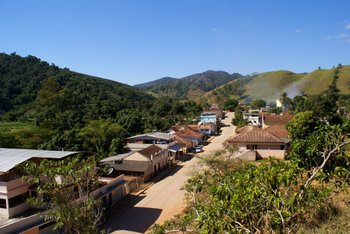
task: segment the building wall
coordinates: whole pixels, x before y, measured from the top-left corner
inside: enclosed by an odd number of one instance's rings
[[[257,154],[257,156],[263,158],[267,158],[271,156],[272,157],[283,160],[285,157],[285,155],[286,151],[284,150],[256,150]]]
[[[19,195],[27,193],[29,188],[28,184],[24,183],[21,179],[22,178],[18,178],[8,181],[1,181],[0,184],[0,199],[4,199],[6,202],[6,208],[0,208],[0,216],[6,218],[11,218],[16,215],[20,213],[25,211],[30,208],[30,206],[24,202],[13,207],[10,207],[9,200],[10,199]]]

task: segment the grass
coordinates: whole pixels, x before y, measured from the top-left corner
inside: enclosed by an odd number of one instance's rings
[[[263,99],[267,101],[274,101],[293,84],[299,81],[304,75],[302,74],[298,74],[288,71],[274,71],[272,72],[268,72],[259,74],[252,79],[245,87],[247,95],[251,97],[251,99]]]
[[[349,208],[350,200],[350,188],[339,191],[332,196],[332,203],[333,209],[329,209],[321,210],[317,217],[317,221],[314,226],[310,227],[311,226],[301,226],[296,233],[301,234],[307,234],[312,233],[316,234],[343,233],[350,233],[350,222],[349,224],[350,216],[350,206]]]
[[[13,133],[18,131],[25,130],[30,130],[34,127],[33,126],[31,123],[15,122],[0,122],[0,131],[4,132],[5,131]]]

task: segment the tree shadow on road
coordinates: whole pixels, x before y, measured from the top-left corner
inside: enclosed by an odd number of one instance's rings
[[[141,195],[132,195],[128,194],[126,199],[122,199],[121,203],[111,208],[109,217],[105,225],[107,233],[111,233],[115,231],[120,231],[120,233],[127,231],[135,232],[140,233],[145,233],[148,228],[153,225],[160,215],[163,209],[140,207],[134,207],[137,203],[141,201],[145,196]]]

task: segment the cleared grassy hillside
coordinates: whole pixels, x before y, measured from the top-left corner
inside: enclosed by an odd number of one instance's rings
[[[275,101],[284,91],[291,97],[304,93],[312,95],[321,93],[321,92],[326,90],[331,83],[334,77],[336,68],[326,69],[316,70],[312,72],[299,74],[283,70],[263,73],[248,77],[241,78],[230,82],[219,87],[205,94],[203,97],[210,102],[221,104],[226,100],[230,98],[234,98],[248,101],[256,99],[263,99],[268,102]],[[337,84],[337,86],[343,94],[350,94],[350,66],[343,66],[339,68],[339,78]]]
[[[293,85],[299,81],[305,74],[297,74],[289,71],[285,71],[277,71],[262,73],[252,77],[251,81],[246,84],[245,89],[245,95],[247,95],[249,99],[263,99],[267,101],[275,101],[275,99],[281,95],[281,93],[290,91],[288,89],[293,89]]]

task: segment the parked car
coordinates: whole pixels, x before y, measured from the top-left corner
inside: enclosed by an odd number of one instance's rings
[[[199,146],[194,148],[194,152],[197,153],[203,152],[203,151],[202,147]]]

